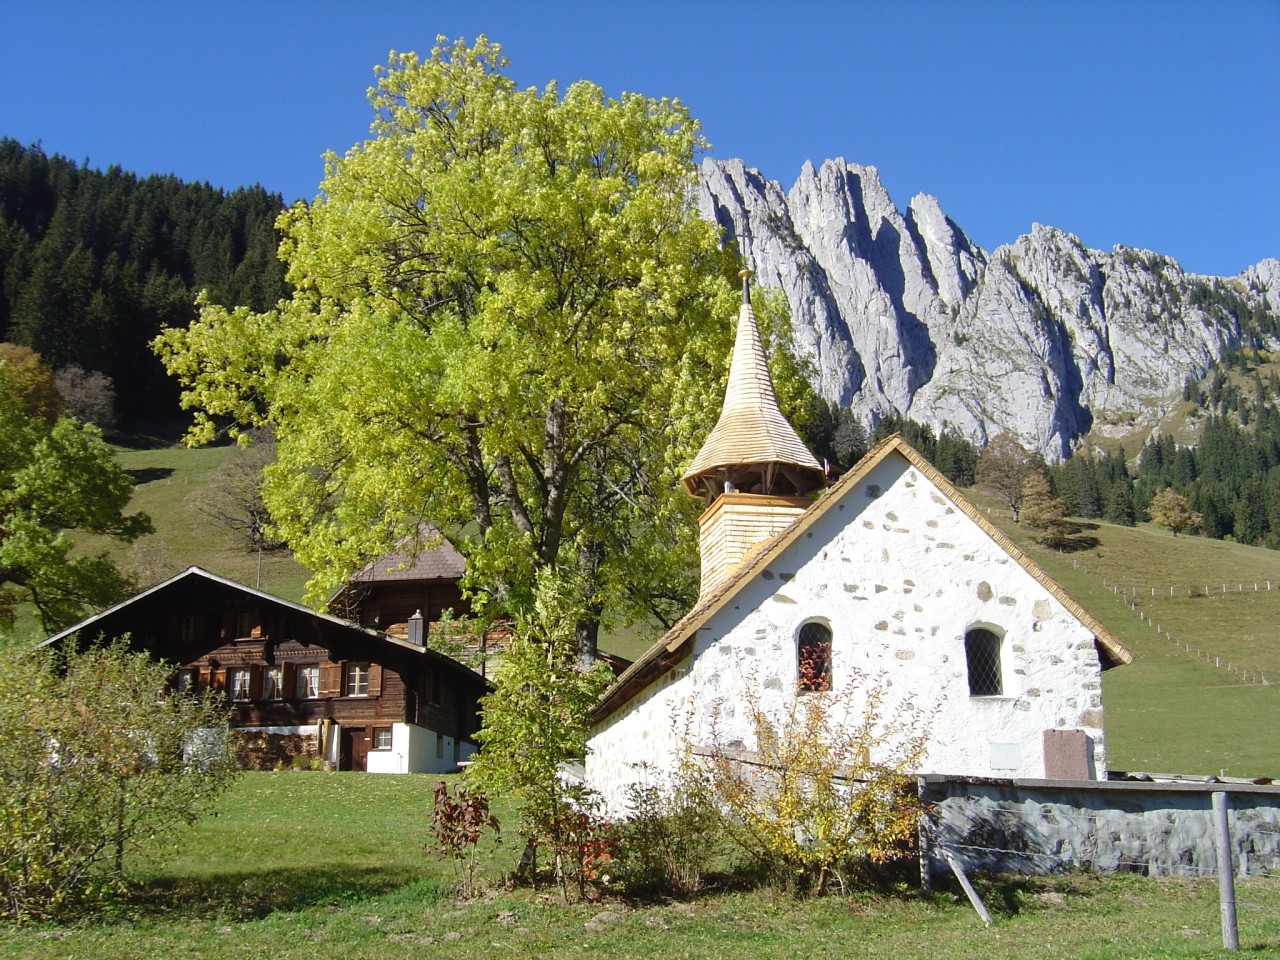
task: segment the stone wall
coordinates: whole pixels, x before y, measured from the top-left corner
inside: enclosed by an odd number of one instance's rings
[[[1240,875],[1280,870],[1280,786],[1214,782],[1093,782],[920,776],[920,796],[930,807],[936,838],[968,870],[1039,874],[1077,870],[1104,872],[1132,871],[1147,875],[1212,875],[1217,871],[1212,822],[1212,793],[1227,792],[1234,872]],[[936,845],[925,841],[923,854],[933,874],[950,869]]]
[[[692,655],[658,678],[592,732],[586,765],[588,779],[618,815],[627,785],[669,771],[678,748],[737,744],[752,750],[754,733],[744,704],[752,702],[780,714],[796,689],[797,636],[806,622],[817,621],[832,629],[832,689],[851,690],[855,713],[857,692],[879,682],[885,690],[885,716],[917,714],[930,734],[922,770],[938,774],[993,777],[1106,776],[1100,665],[1093,635],[1055,596],[903,457],[894,453],[875,467],[859,486],[846,487],[807,531],[737,588],[692,638]],[[1000,636],[1001,695],[971,696],[967,672],[964,634],[977,626]]]
[[[235,742],[237,757],[243,769],[260,771],[287,768],[310,769],[319,758],[317,737],[313,734],[287,733],[277,733],[264,730],[235,730],[231,732]]]

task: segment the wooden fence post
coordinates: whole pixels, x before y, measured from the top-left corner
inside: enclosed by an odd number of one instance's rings
[[[1212,803],[1218,871],[1220,908],[1224,950],[1235,950],[1239,948],[1233,871],[1231,855],[1231,842],[1227,814],[1228,794],[1224,791],[1214,791],[1212,795]]]

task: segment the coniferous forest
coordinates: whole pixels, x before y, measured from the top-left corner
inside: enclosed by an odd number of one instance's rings
[[[177,415],[179,390],[147,346],[164,325],[185,325],[195,316],[194,295],[204,288],[216,303],[266,309],[286,294],[283,264],[275,257],[279,238],[273,225],[283,206],[282,198],[255,187],[226,191],[168,176],[139,177],[114,166],[102,172],[7,138],[0,141],[0,340],[32,347],[54,370],[74,366],[109,377],[114,382],[119,416],[124,420],[155,420]]]
[[[1127,468],[1124,448],[1099,458],[1079,454],[1049,469],[1054,491],[1072,516],[1129,524],[1144,518],[1155,494],[1168,487],[1187,499],[1191,510],[1200,515],[1199,532],[1208,537],[1276,548],[1280,546],[1280,381],[1274,371],[1262,375],[1271,358],[1251,347],[1233,351],[1201,381],[1187,380],[1182,398],[1193,405],[1187,417],[1197,437],[1194,445],[1177,443],[1171,434],[1156,432],[1142,445],[1135,468]]]

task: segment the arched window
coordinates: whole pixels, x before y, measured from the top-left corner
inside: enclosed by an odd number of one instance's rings
[[[797,673],[799,690],[812,692],[827,691],[831,689],[832,647],[832,633],[829,627],[822,623],[811,621],[802,625],[799,632],[797,646]]]
[[[965,634],[965,648],[970,695],[975,697],[982,696],[998,696],[1003,694],[1000,656],[1001,638],[990,630],[976,627]]]

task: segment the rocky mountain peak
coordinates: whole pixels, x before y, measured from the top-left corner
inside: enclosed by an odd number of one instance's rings
[[[887,414],[908,416],[940,430],[950,426],[978,442],[1005,430],[1054,460],[1100,418],[1155,417],[1178,396],[1187,374],[1199,375],[1226,350],[1280,326],[1280,260],[1267,259],[1233,279],[1186,274],[1173,259],[1120,246],[1110,253],[1089,249],[1075,236],[1052,226],[1033,224],[1029,233],[987,254],[925,193],[914,197],[903,214],[895,207],[875,168],[836,158],[816,167],[807,161],[789,192],[738,160],[702,162],[698,208],[735,240],[762,284],[780,287],[789,300],[795,345],[812,362],[816,388],[825,398],[854,409],[869,426]],[[1257,305],[1270,317],[1266,331],[1256,327]]]

